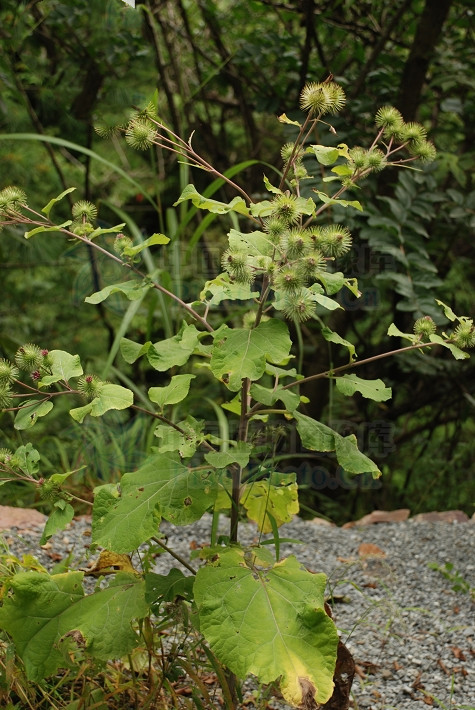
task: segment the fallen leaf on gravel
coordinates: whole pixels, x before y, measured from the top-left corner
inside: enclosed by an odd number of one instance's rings
[[[446,675],[451,675],[451,673],[447,668],[441,659],[439,659],[438,658],[437,663]]]
[[[455,657],[459,660],[466,661],[466,657],[463,651],[458,647],[452,646],[451,649]]]
[[[380,557],[385,557],[386,553],[380,548],[376,545],[371,543],[361,543],[358,549],[358,556],[361,557],[371,556]]]

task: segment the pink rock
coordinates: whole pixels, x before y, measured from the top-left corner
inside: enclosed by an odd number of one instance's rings
[[[458,510],[452,510],[450,511],[441,511],[443,512],[436,511],[418,514],[413,517],[413,521],[438,522],[465,522],[469,521],[468,515],[462,511]]]
[[[386,511],[376,510],[357,521],[348,522],[343,525],[343,528],[348,528],[357,526],[374,524],[379,523],[387,523],[402,522],[407,520],[410,514],[410,509],[398,509],[393,511]]]
[[[17,527],[23,530],[35,527],[43,526],[47,520],[47,516],[33,509],[17,508],[9,506],[0,506],[0,530],[5,530],[13,527]]]

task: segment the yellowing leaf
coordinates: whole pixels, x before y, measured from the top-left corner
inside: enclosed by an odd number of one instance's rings
[[[285,700],[293,706],[299,706],[304,700],[324,703],[331,697],[338,642],[338,636],[335,626],[324,610],[325,575],[311,573],[304,569],[293,556],[269,566],[264,559],[260,560],[260,550],[227,549],[216,553],[216,563],[197,570],[194,588],[201,631],[219,660],[241,679],[252,673],[263,683],[270,683],[280,678],[280,687]]]
[[[257,523],[258,529],[264,533],[272,533],[273,527],[269,515],[273,517],[278,528],[291,520],[299,511],[298,495],[298,488],[295,474],[272,473],[269,479],[252,482],[243,486],[241,501],[247,512],[247,517]]]
[[[294,125],[300,127],[301,127],[301,124],[297,121],[292,120],[287,117],[285,113],[282,113],[278,118],[278,120],[282,123],[290,125]]]
[[[133,574],[137,573],[128,554],[120,554],[107,550],[103,550],[100,554],[99,558],[90,566],[85,571],[86,575],[99,576],[109,574],[114,574],[120,571],[127,572]]]

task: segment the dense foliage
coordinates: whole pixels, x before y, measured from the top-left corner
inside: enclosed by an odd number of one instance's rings
[[[197,682],[191,700],[198,707],[213,706],[202,680],[205,656],[229,709],[239,704],[239,680],[252,673],[263,685],[278,683],[285,699],[294,706],[334,705],[344,650],[325,602],[325,576],[302,569],[294,555],[281,560],[279,528],[299,511],[315,511],[341,521],[373,505],[419,509],[439,505],[470,508],[474,497],[465,477],[472,460],[473,367],[466,351],[475,345],[470,282],[473,265],[466,242],[474,223],[469,114],[474,100],[468,43],[472,14],[463,2],[411,2],[358,4],[305,2],[299,9],[275,2],[147,2],[135,11],[113,2],[5,4],[1,11],[4,134],[0,146],[8,178],[0,191],[5,299],[0,340],[1,486],[10,502],[40,505],[50,514],[41,542],[66,527],[76,512],[92,505],[92,549],[104,549],[90,573],[101,579],[91,593],[84,593],[82,572],[63,566],[49,574],[34,561],[1,555],[2,603],[0,614],[7,698],[34,701],[46,677],[72,693],[79,677],[108,669],[104,683],[112,683],[111,660],[122,657],[119,675],[134,679],[134,705],[158,701],[178,707],[169,658],[179,659],[180,671]],[[195,566],[168,547],[159,530],[160,520],[188,526],[209,512],[213,517],[210,546],[197,550]],[[159,635],[173,623],[195,638],[196,659],[164,651]],[[164,576],[150,571],[157,550],[170,554],[181,567]],[[258,525],[258,543],[243,547],[238,532],[242,517]],[[93,679],[87,703],[106,702]],[[228,517],[228,535],[217,538],[217,520]],[[159,91],[148,96],[153,71],[159,74]],[[145,684],[137,688],[138,669],[147,667]],[[292,96],[301,109],[284,113]],[[457,85],[447,67],[460,69]],[[22,659],[14,670],[7,657]]]
[[[365,144],[376,108],[384,103],[396,105],[408,122],[417,117],[429,131],[439,151],[437,163],[422,174],[383,172],[369,177],[365,194],[381,196],[365,202],[363,213],[344,218],[353,235],[354,249],[344,265],[348,274],[357,278],[363,297],[343,313],[333,313],[328,324],[357,344],[360,359],[379,353],[382,334],[392,320],[405,332],[416,318],[429,313],[442,326],[441,312],[434,312],[432,289],[458,313],[472,311],[473,253],[473,19],[469,2],[441,2],[403,1],[392,3],[328,3],[309,1],[299,6],[278,2],[147,2],[134,11],[117,1],[18,3],[6,1],[1,10],[2,139],[0,144],[3,184],[20,184],[41,203],[70,185],[77,185],[85,199],[100,200],[103,225],[127,218],[147,234],[159,230],[171,237],[175,247],[160,259],[163,277],[179,289],[185,299],[200,287],[196,274],[213,276],[219,263],[222,241],[217,225],[172,204],[189,179],[186,166],[176,164],[176,156],[159,149],[134,154],[117,141],[102,141],[92,127],[105,128],[128,116],[130,106],[143,104],[156,80],[159,113],[179,136],[194,132],[194,147],[221,171],[249,157],[274,164],[282,142],[294,140],[297,129],[289,123],[276,130],[273,117],[295,104],[304,83],[334,74],[352,100],[334,122],[339,142]],[[306,504],[340,522],[375,507],[407,506],[415,512],[438,507],[461,507],[471,513],[474,496],[470,486],[473,455],[473,365],[456,368],[442,353],[429,365],[425,359],[406,356],[378,366],[377,372],[398,388],[395,400],[377,408],[362,397],[354,408],[318,381],[306,387],[312,414],[343,431],[357,432],[361,447],[386,471],[385,486],[332,490],[306,474],[306,463],[299,460],[301,483],[310,487]],[[1,243],[3,283],[1,356],[9,357],[22,342],[47,340],[67,349],[74,338],[77,351],[106,377],[117,363],[114,341],[124,312],[120,301],[97,305],[94,314],[77,307],[88,293],[115,279],[114,266],[105,267],[100,257],[45,238],[24,244],[20,234],[13,244]],[[58,416],[57,425],[38,430],[52,473],[60,464],[69,470],[85,462],[107,480],[132,464],[144,436],[141,426],[118,419],[79,431],[75,425],[64,431]],[[342,353],[315,349],[317,334],[308,322],[303,329],[302,372],[307,375],[341,363]],[[150,312],[138,330],[128,335],[170,336],[173,323]],[[249,193],[258,196],[262,190],[259,171],[240,166]],[[17,503],[33,503],[32,490],[10,486],[7,493]],[[3,415],[4,445],[15,447],[21,440]],[[321,128],[316,142],[332,144],[332,136]],[[199,190],[207,186],[199,171],[192,177]],[[224,184],[220,189],[224,202],[233,196]],[[53,301],[48,295],[59,287],[64,295]],[[309,467],[326,466],[324,461],[314,460]],[[335,221],[344,219],[335,208]]]

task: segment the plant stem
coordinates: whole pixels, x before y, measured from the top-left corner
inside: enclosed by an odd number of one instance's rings
[[[151,539],[161,547],[179,562],[186,568],[196,576],[196,570],[183,558],[177,553],[170,548],[158,538],[152,535]]]
[[[439,343],[430,343],[420,343],[379,354],[360,361],[353,362],[304,378],[294,381],[288,385],[282,386],[284,390],[307,382],[326,377],[330,377],[336,373],[355,367],[370,363],[377,360],[396,355],[401,353],[433,346],[439,345]]]
[[[238,539],[239,505],[241,488],[242,466],[234,466],[232,470],[232,484],[231,505],[230,528],[230,543],[236,543]],[[250,378],[243,378],[241,386],[241,411],[238,435],[238,441],[243,442],[247,441],[249,422],[247,414],[249,408],[250,398]]]

